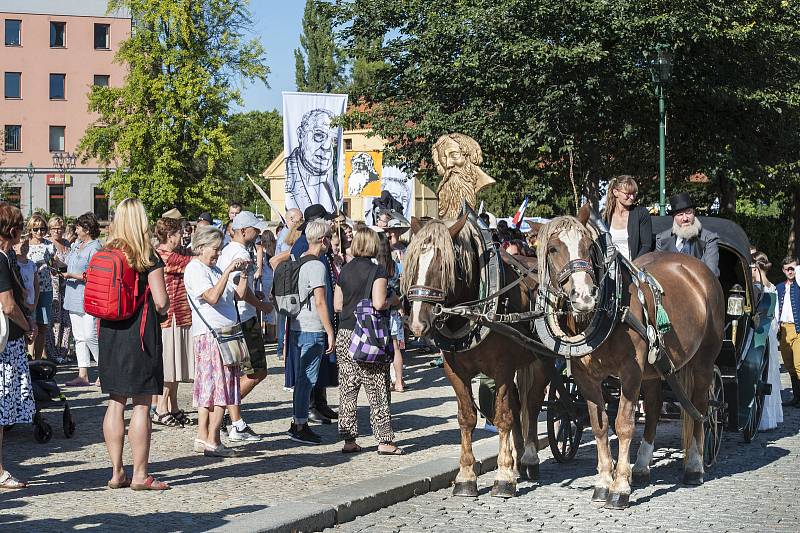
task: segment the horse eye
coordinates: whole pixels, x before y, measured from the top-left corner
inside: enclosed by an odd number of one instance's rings
[[[548,253],[557,253],[558,250],[557,249],[555,246],[550,246],[548,250]]]

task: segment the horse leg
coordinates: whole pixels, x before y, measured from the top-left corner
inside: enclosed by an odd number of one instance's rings
[[[628,505],[631,490],[630,481],[631,477],[630,454],[630,447],[635,427],[635,406],[639,398],[642,373],[636,361],[631,359],[626,362],[620,372],[621,391],[617,415],[615,423],[615,431],[618,437],[618,457],[614,480],[611,485],[605,507],[612,509],[625,509]]]
[[[514,423],[512,390],[513,386],[513,370],[505,375],[497,375],[496,380],[498,386],[495,405],[495,425],[498,429],[499,441],[499,452],[497,460],[497,469],[493,486],[491,492],[492,496],[505,498],[514,497],[516,490],[516,476],[514,472],[514,461],[512,449],[511,434],[512,427]]]
[[[445,357],[444,371],[456,394],[458,406],[458,419],[461,435],[460,468],[455,480],[453,496],[478,497],[477,482],[477,477],[474,470],[475,459],[472,446],[472,435],[477,422],[477,416],[472,397],[471,384],[471,378],[461,369],[457,370],[452,368],[450,357]]]
[[[608,436],[609,423],[601,384],[599,380],[587,376],[580,369],[579,365],[573,365],[575,379],[579,386],[580,390],[586,401],[593,434],[596,440],[598,460],[597,471],[592,501],[605,503],[609,493],[609,488],[613,482],[612,471],[613,466]]]
[[[517,371],[517,377],[518,385],[522,399],[522,410],[521,415],[524,440],[524,451],[520,460],[519,470],[522,478],[533,480],[539,479],[538,434],[538,419],[545,397],[545,392],[549,379],[544,369],[544,364],[553,364],[549,361],[537,360]]]
[[[524,441],[521,420],[521,406],[519,389],[517,385],[512,382],[511,387],[512,396],[511,397],[511,404],[513,420],[513,424],[511,433],[512,439],[513,463],[513,467],[515,479],[520,478],[520,461],[524,454]]]
[[[647,485],[650,480],[650,467],[652,460],[657,426],[661,412],[662,398],[662,388],[661,381],[657,379],[643,381],[642,386],[644,399],[645,425],[642,440],[638,449],[637,458],[632,470],[632,484],[637,485]]]
[[[704,473],[704,431],[703,422],[695,420],[684,411],[682,414],[683,422],[684,464],[683,483],[687,485],[702,485]],[[680,372],[687,374],[683,380],[688,386],[684,388],[691,395],[692,403],[700,413],[706,414],[708,409],[708,391],[713,378],[713,366],[708,368],[699,368],[699,365],[691,363]]]

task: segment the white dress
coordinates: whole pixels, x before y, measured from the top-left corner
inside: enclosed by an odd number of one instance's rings
[[[770,395],[765,396],[763,414],[758,430],[762,431],[776,428],[778,425],[783,423],[783,414],[780,391],[781,391],[780,368],[781,359],[778,348],[778,342],[777,335],[779,327],[779,310],[776,309],[775,315],[770,326],[769,337],[768,383],[772,385],[772,391]],[[776,287],[764,287],[764,292],[776,293]]]

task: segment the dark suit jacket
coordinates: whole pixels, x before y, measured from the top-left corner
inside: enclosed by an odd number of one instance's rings
[[[700,260],[708,266],[715,276],[719,277],[719,270],[718,265],[719,261],[718,236],[717,234],[703,228],[693,244],[692,251],[692,255]],[[672,232],[671,228],[660,233],[656,237],[656,251],[680,252],[676,246],[677,237]],[[702,241],[702,245],[698,246],[698,241]]]
[[[629,214],[627,223],[628,241],[631,260],[652,251],[652,226],[650,214],[643,206],[635,206]]]

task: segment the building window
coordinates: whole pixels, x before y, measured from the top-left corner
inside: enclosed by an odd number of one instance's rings
[[[108,87],[109,85],[109,75],[94,75],[94,78],[93,83],[95,86],[104,87]]]
[[[49,83],[49,98],[52,100],[61,100],[65,99],[65,74],[50,74]]]
[[[66,22],[50,22],[50,48],[62,48],[66,46],[65,43]]]
[[[5,21],[5,33],[4,44],[7,46],[21,46],[21,20],[7,19]]]
[[[9,203],[19,208],[21,205],[21,187],[10,186],[0,187],[0,199]]]
[[[48,210],[51,214],[55,214],[64,217],[64,185],[48,186],[48,195],[49,203]]]
[[[110,49],[110,43],[109,39],[110,33],[110,24],[94,24],[94,49],[101,49],[105,50]]]
[[[344,140],[344,150],[352,150],[352,139],[346,138]]]
[[[5,72],[4,79],[4,94],[5,98],[17,99],[21,98],[21,73],[17,72]]]
[[[17,152],[21,151],[21,125],[6,125],[4,129],[4,149],[8,152]]]
[[[109,220],[109,202],[107,193],[101,188],[97,186],[93,186],[93,212],[98,220]]]
[[[54,152],[61,151],[65,151],[65,126],[49,126],[49,151]]]

